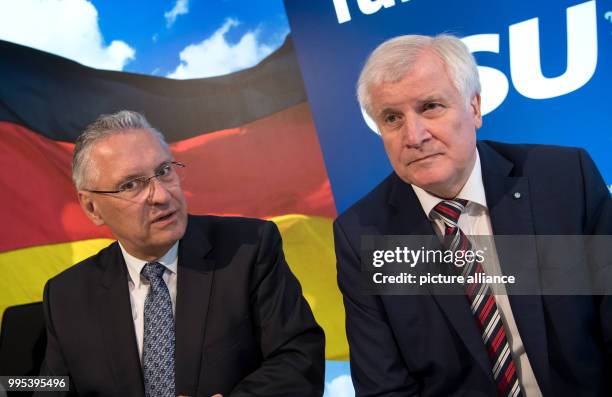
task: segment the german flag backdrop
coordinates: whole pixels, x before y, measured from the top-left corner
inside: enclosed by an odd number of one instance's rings
[[[187,164],[183,184],[190,212],[196,214],[237,215],[270,219],[278,225],[283,236],[285,252],[290,266],[301,282],[305,295],[327,336],[326,355],[328,359],[342,360],[348,357],[341,297],[337,288],[331,224],[336,212],[330,186],[291,40],[289,37],[281,48],[253,68],[221,77],[178,81],[164,78],[92,69],[60,57],[0,40],[0,275],[0,313],[9,306],[42,300],[42,288],[47,279],[75,263],[95,253],[113,240],[111,233],[90,223],[79,207],[71,180],[71,158],[75,140],[84,126],[101,114],[126,109],[142,112],[155,127],[164,133],[177,160]]]

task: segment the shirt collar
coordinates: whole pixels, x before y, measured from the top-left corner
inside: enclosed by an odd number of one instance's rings
[[[131,280],[134,284],[135,288],[139,288],[141,280],[141,273],[142,269],[148,262],[135,257],[127,252],[119,241],[119,245],[128,269],[128,274]],[[162,257],[154,261],[164,265],[166,269],[173,273],[177,273],[178,251],[178,246],[179,242],[177,241]]]
[[[476,162],[468,179],[463,187],[456,197],[467,200],[471,203],[477,204],[487,209],[486,197],[482,180],[482,173],[480,159],[478,151],[476,149]],[[445,200],[434,195],[415,185],[411,185],[428,219],[431,211],[437,204]]]

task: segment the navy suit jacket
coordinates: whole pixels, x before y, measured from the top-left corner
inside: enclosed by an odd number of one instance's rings
[[[365,295],[361,289],[360,245],[362,235],[430,235],[435,233],[412,188],[393,173],[367,195],[337,218],[334,227],[339,285],[344,298],[353,382],[358,396],[496,396],[496,391],[484,345],[465,296],[426,294],[415,296]],[[612,234],[610,195],[596,167],[586,152],[579,149],[537,145],[513,145],[483,141],[478,143],[484,187],[494,235],[569,235]],[[609,296],[541,296],[509,295],[511,308],[537,381],[544,396],[612,396],[612,304]],[[526,246],[521,254],[525,260],[538,261],[538,252]],[[534,272],[530,280],[538,284],[538,272]],[[513,197],[515,192],[521,192],[520,198]]]
[[[209,397],[217,393],[227,396],[321,396],[323,391],[324,361],[324,336],[301,293],[300,285],[285,262],[280,235],[274,223],[254,219],[205,216],[189,216],[187,231],[179,243],[175,323],[176,330],[175,370],[177,395]],[[44,303],[48,341],[42,375],[70,375],[72,394],[98,396],[144,396],[143,377],[138,353],[130,303],[127,268],[117,242],[48,281],[45,288]]]

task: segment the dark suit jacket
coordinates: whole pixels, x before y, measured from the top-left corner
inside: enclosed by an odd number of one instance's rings
[[[285,262],[278,230],[273,223],[253,219],[190,216],[186,233],[179,243],[176,314],[176,393],[180,395],[209,397],[218,392],[225,396],[320,396],[323,390],[324,362],[324,334],[314,319],[309,306],[302,296],[300,285]],[[129,297],[127,268],[118,244],[114,243],[98,253],[49,280],[45,288],[44,301],[48,340],[43,374],[70,375],[73,389],[80,395],[113,396],[144,396],[143,377],[138,353]]]
[[[496,392],[489,363],[480,334],[464,296],[425,294],[417,296],[367,296],[360,288],[360,247],[362,235],[433,235],[434,231],[412,188],[392,174],[371,192],[340,216],[334,225],[339,285],[344,297],[352,374],[357,396],[495,396]],[[588,154],[579,149],[534,145],[511,145],[484,141],[478,144],[485,192],[494,235],[556,235],[611,234],[610,194]],[[510,295],[512,311],[531,365],[544,396],[612,396],[612,304],[609,296],[528,296]],[[524,259],[538,263],[538,252],[526,246],[521,253]],[[535,272],[530,278],[537,284],[539,275]],[[515,192],[521,192],[521,199],[514,198]]]

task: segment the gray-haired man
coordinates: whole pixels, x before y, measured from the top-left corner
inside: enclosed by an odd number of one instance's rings
[[[72,393],[80,395],[115,396],[210,396],[218,394],[236,396],[269,395],[318,396],[323,390],[324,336],[301,293],[300,285],[285,263],[279,233],[273,223],[252,219],[189,215],[180,182],[183,164],[176,162],[162,136],[139,113],[124,111],[102,116],[88,127],[77,141],[73,161],[73,176],[81,206],[93,223],[109,227],[119,241],[50,280],[45,287],[44,300],[48,341],[43,374],[70,375]]]
[[[432,37],[398,36],[378,46],[362,70],[358,85],[359,102],[375,122],[394,172],[363,198],[337,218],[334,227],[339,285],[344,296],[352,374],[357,396],[611,396],[610,371],[612,363],[612,305],[609,296],[544,296],[508,295],[502,284],[495,294],[484,282],[473,282],[453,295],[436,294],[433,287],[418,296],[365,295],[360,261],[362,235],[438,235],[448,250],[468,250],[470,235],[569,235],[612,234],[610,218],[610,195],[592,160],[583,150],[539,145],[514,145],[476,140],[476,131],[482,124],[477,65],[467,48],[458,38],[445,35]],[[504,268],[494,253],[482,262],[465,267],[464,276],[503,276]],[[519,253],[526,262],[538,264],[540,252],[527,245]],[[540,271],[528,273],[529,282],[539,285]]]

